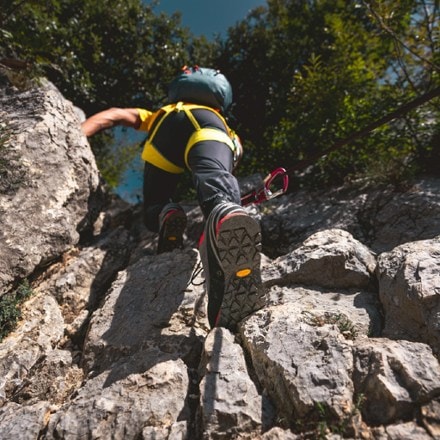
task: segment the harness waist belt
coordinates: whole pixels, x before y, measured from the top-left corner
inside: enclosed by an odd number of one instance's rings
[[[163,156],[160,152],[154,145],[154,137],[162,123],[170,113],[183,110],[188,118],[191,122],[195,130],[189,139],[185,147],[184,156],[185,165],[189,168],[188,163],[188,156],[191,149],[198,142],[209,140],[225,143],[235,154],[236,147],[232,139],[234,132],[228,126],[223,117],[214,110],[206,106],[190,104],[185,104],[179,101],[179,103],[166,106],[159,110],[162,114],[156,124],[144,147],[142,154],[142,159],[165,171],[175,174],[183,173],[185,169],[176,165]],[[216,128],[201,128],[191,111],[193,109],[205,109],[215,113],[224,123],[226,132]]]

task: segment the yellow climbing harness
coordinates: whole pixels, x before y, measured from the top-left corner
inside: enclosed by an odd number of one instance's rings
[[[193,125],[195,130],[189,139],[185,148],[184,157],[185,164],[189,169],[188,160],[188,155],[191,149],[196,143],[207,140],[211,140],[225,143],[232,151],[234,155],[234,163],[238,162],[242,154],[242,146],[238,137],[233,130],[230,129],[225,120],[216,110],[206,106],[179,102],[175,104],[168,105],[162,108],[154,114],[143,109],[139,109],[142,122],[140,129],[148,132],[154,126],[145,144],[142,155],[142,159],[170,173],[177,174],[184,172],[184,168],[178,166],[166,159],[154,145],[155,136],[162,123],[170,113],[184,111],[186,115]],[[195,109],[205,109],[215,113],[221,119],[225,126],[226,132],[216,128],[201,128],[191,111]],[[158,117],[161,119],[153,126]]]

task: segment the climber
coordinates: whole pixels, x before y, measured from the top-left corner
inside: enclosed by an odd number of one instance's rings
[[[81,126],[85,136],[91,136],[107,128],[121,125],[148,132],[148,137],[141,157],[145,160],[143,188],[144,201],[144,221],[148,229],[159,233],[158,253],[167,252],[182,247],[187,220],[185,212],[179,204],[171,200],[180,175],[187,166],[191,173],[199,204],[205,219],[205,226],[199,246],[208,291],[208,317],[211,327],[222,326],[234,330],[239,321],[264,305],[264,295],[260,273],[260,261],[261,233],[259,223],[248,215],[241,206],[238,182],[231,172],[243,152],[238,138],[225,121],[224,115],[232,103],[232,89],[226,77],[217,70],[197,66],[192,68],[185,67],[182,72],[169,86],[168,96],[169,104],[155,112],[138,108],[110,108],[88,118]]]

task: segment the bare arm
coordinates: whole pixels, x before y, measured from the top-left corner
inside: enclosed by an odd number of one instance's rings
[[[85,120],[81,125],[82,130],[85,135],[89,137],[103,130],[119,125],[130,127],[135,129],[139,128],[141,121],[138,110],[135,108],[110,108],[94,115]]]

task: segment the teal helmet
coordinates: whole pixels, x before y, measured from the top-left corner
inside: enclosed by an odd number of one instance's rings
[[[224,113],[229,109],[233,101],[232,88],[228,80],[220,71],[215,69],[195,66],[196,67],[187,67],[185,66],[180,74],[169,84],[168,91],[168,98],[170,103],[176,103],[181,101],[196,104],[203,105],[217,109]]]

